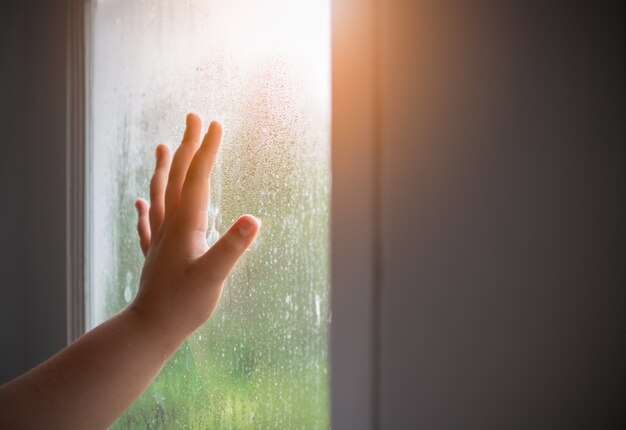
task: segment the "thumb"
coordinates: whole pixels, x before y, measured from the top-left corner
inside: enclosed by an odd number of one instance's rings
[[[208,278],[217,283],[222,283],[235,265],[241,256],[253,242],[260,228],[260,222],[253,215],[243,215],[236,221],[233,224],[229,229],[196,263],[199,267],[199,271],[204,278]]]

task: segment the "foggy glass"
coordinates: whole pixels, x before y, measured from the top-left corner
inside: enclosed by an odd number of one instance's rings
[[[329,428],[327,341],[329,317],[329,123],[330,119],[329,46],[329,2],[316,0],[203,0],[175,1],[101,0],[93,2],[90,45],[89,198],[89,273],[87,297],[88,327],[93,327],[125,307],[136,295],[143,258],[138,244],[134,198],[147,198],[156,145],[163,142],[175,150],[183,133],[185,113],[192,111],[203,117],[205,130],[211,118],[224,124],[224,138],[212,177],[208,240],[212,244],[240,214],[251,213],[262,220],[262,232],[227,280],[221,302],[212,317],[183,344],[141,398],[114,424],[112,428],[237,428]]]

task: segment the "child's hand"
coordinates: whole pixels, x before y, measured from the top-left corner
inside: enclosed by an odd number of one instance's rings
[[[209,249],[206,239],[208,223],[209,179],[221,139],[222,129],[220,123],[212,122],[201,144],[201,120],[196,114],[188,114],[186,128],[181,144],[171,161],[168,148],[161,144],[156,151],[156,166],[150,186],[150,205],[142,198],[135,203],[139,216],[137,227],[142,250],[146,258],[141,277],[139,291],[129,310],[134,311],[170,341],[177,344],[210,317],[220,298],[225,279],[239,258],[253,241],[259,228],[258,220],[248,214],[240,217],[218,242]]]
[[[220,298],[224,280],[242,254],[252,242],[259,228],[258,220],[248,215],[242,216],[212,248],[208,249],[206,238],[208,218],[209,177],[221,139],[221,124],[213,122],[200,146],[201,123],[199,117],[189,113],[183,140],[171,163],[167,146],[157,146],[157,164],[150,187],[151,206],[141,199],[135,203],[139,214],[138,229],[142,249],[146,257],[138,294],[131,306],[88,332],[52,358],[0,388],[0,412],[3,428],[35,428],[66,429],[107,428],[147,387],[185,338],[211,315]]]

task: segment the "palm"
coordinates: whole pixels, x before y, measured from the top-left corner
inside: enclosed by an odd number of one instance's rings
[[[151,315],[167,329],[174,328],[183,335],[187,335],[210,316],[219,300],[224,280],[241,254],[250,245],[259,226],[255,218],[248,215],[242,216],[221,239],[209,248],[206,238],[208,222],[209,177],[214,164],[221,138],[222,130],[220,124],[213,121],[200,145],[201,122],[197,116],[190,114],[187,118],[187,127],[181,144],[171,161],[168,148],[162,144],[157,147],[155,172],[150,184],[150,205],[143,200],[138,200],[136,205],[139,213],[138,229],[142,251],[146,257],[139,292],[132,306],[142,314]]]

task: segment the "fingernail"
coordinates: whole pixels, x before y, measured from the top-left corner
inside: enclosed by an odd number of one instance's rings
[[[245,237],[248,237],[252,232],[254,227],[253,223],[249,220],[245,219],[240,222],[239,227],[240,234]]]

